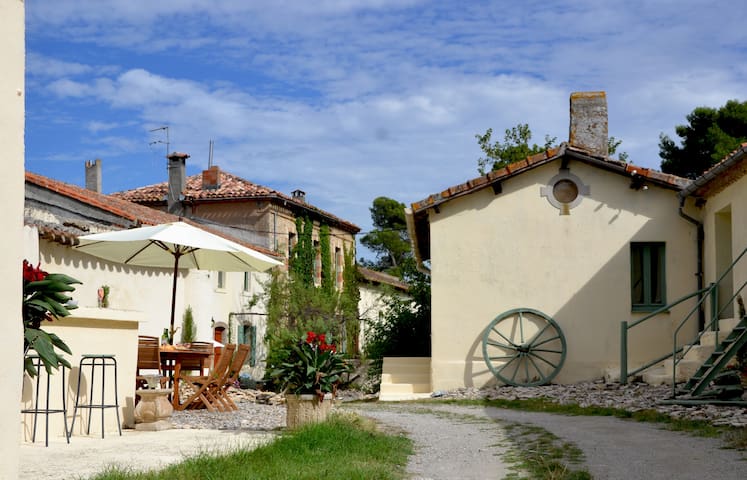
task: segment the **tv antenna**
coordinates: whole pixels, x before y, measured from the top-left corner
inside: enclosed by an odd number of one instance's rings
[[[170,146],[169,130],[169,126],[163,126],[149,130],[149,132],[153,132],[161,130],[165,130],[166,141],[160,140],[153,141],[148,144],[150,145],[159,144],[166,144],[166,158],[168,158]]]

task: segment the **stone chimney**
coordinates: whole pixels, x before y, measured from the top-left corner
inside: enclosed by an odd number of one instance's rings
[[[306,203],[305,194],[305,192],[299,189],[292,191],[292,198],[297,201],[301,203]]]
[[[203,170],[202,175],[202,189],[216,189],[220,187],[220,171],[219,167],[214,165],[215,166],[210,166],[207,170]]]
[[[570,97],[570,120],[569,145],[585,150],[593,156],[607,158],[609,154],[608,145],[608,118],[606,96],[604,91],[596,92],[573,92]]]
[[[181,202],[183,199],[183,192],[186,187],[186,159],[190,157],[187,153],[174,152],[168,155],[167,209],[169,213],[179,214],[181,211]]]
[[[101,163],[101,159],[97,159],[94,161],[85,161],[85,183],[86,189],[94,191],[98,193],[102,192]]]

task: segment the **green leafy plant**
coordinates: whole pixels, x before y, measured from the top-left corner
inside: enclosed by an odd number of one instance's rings
[[[71,303],[72,297],[66,294],[75,290],[72,284],[82,283],[64,274],[51,274],[41,270],[40,265],[34,266],[24,259],[23,264],[23,286],[22,317],[24,328],[24,367],[27,373],[33,377],[37,372],[30,358],[26,358],[26,354],[30,349],[37,352],[48,374],[53,369],[58,369],[61,364],[70,369],[70,363],[57,353],[56,348],[68,354],[73,354],[68,346],[55,334],[46,332],[41,328],[42,322],[55,320],[70,315],[69,311],[78,307]]]
[[[351,372],[352,368],[346,361],[344,355],[338,352],[335,345],[327,343],[325,334],[318,334],[310,330],[304,339],[286,346],[283,350],[285,357],[270,372],[270,376],[284,391],[296,394],[316,394],[321,401],[327,393],[336,394],[337,388],[345,374]]]

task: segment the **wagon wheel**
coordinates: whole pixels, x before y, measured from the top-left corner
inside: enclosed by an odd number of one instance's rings
[[[505,312],[494,319],[486,329],[483,338],[483,353],[486,364],[493,374],[503,383],[514,386],[534,386],[547,384],[559,373],[566,356],[566,342],[563,332],[554,320],[542,312],[527,308],[519,308]]]

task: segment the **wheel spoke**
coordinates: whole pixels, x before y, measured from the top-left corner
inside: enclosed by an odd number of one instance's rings
[[[514,370],[513,374],[511,378],[511,382],[514,383],[516,383],[515,380],[517,374],[519,370],[521,365],[519,363]]]
[[[537,370],[539,377],[540,378],[544,380],[545,377],[543,373],[540,369],[536,362],[534,360],[531,355],[526,357],[531,361],[531,362],[535,369]]]
[[[524,344],[524,340],[523,323],[523,315],[521,311],[519,311],[519,322],[520,338],[521,344]]]
[[[527,360],[528,357],[526,356],[524,357],[524,361],[523,363],[525,368],[525,372],[526,374],[524,383],[529,383],[530,379],[529,368],[529,363]]]
[[[554,368],[557,368],[557,365],[552,363],[544,358],[540,356],[530,352],[530,356],[531,355],[544,362],[550,366]]]
[[[510,364],[517,358],[519,357],[518,353],[517,355],[513,355],[509,361],[505,363],[497,370],[496,375],[498,375]]]
[[[515,358],[516,355],[511,355],[507,356],[491,356],[490,355],[489,360],[500,360],[512,358]]]
[[[515,347],[518,347],[518,345],[513,342],[508,338],[500,332],[494,327],[492,329],[493,333],[494,332],[505,340],[510,344]]]
[[[500,343],[494,340],[488,339],[486,342],[488,345],[512,350],[516,351],[516,346],[514,345],[509,345]]]
[[[530,350],[533,352],[542,352],[549,353],[562,354],[562,350],[542,349],[537,349],[535,348]]]
[[[534,335],[533,335],[532,339],[528,342],[527,342],[530,347],[533,343],[533,342],[537,340],[551,325],[550,323],[546,323],[542,329]]]
[[[538,347],[545,344],[550,342],[561,338],[560,335],[555,335],[557,336],[552,337],[534,345],[532,346],[534,347]]]

